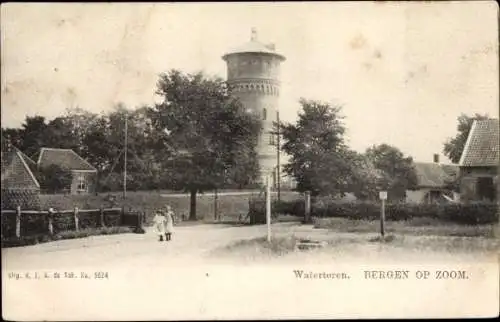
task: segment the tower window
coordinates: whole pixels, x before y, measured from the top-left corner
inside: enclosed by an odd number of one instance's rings
[[[269,145],[275,145],[274,134],[270,133],[269,136]]]
[[[265,120],[267,119],[267,109],[265,108],[263,108],[262,113],[262,119]]]

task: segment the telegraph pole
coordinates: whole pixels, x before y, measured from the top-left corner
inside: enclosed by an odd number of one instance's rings
[[[280,160],[280,122],[279,111],[277,111],[277,121],[278,125],[277,130],[277,198],[279,202],[281,199],[281,179]]]
[[[126,197],[126,192],[127,172],[127,156],[128,136],[128,115],[126,111],[125,113],[125,118],[124,145],[124,162],[123,181],[123,194],[124,200]]]
[[[267,241],[271,243],[271,205],[270,188],[270,184],[269,175],[266,175],[265,181],[266,187],[265,191],[266,209],[266,215],[267,235]]]

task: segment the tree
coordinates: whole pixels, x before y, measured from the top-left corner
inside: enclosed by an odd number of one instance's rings
[[[348,189],[351,173],[349,153],[344,140],[345,127],[342,122],[343,116],[340,115],[341,107],[313,100],[300,99],[302,109],[295,124],[280,124],[283,138],[282,151],[286,152],[291,158],[289,163],[284,166],[284,171],[296,179],[298,191],[310,191],[314,195],[324,194],[333,195],[343,195]]]
[[[31,117],[27,116],[24,123],[22,125],[21,131],[21,135],[22,139],[21,144],[18,148],[22,151],[29,156],[33,156],[35,153],[39,152],[40,149],[46,145],[46,133],[47,125],[45,121],[45,117],[39,115]]]
[[[38,170],[38,178],[40,181],[41,188],[48,192],[52,193],[56,193],[70,188],[72,181],[72,174],[69,170],[53,164]]]
[[[157,153],[157,160],[162,160],[162,166],[172,185],[175,190],[183,190],[190,193],[190,220],[196,220],[196,194],[205,190],[214,188],[224,181],[224,177],[229,170],[234,172],[238,165],[239,156],[250,153],[256,146],[261,124],[257,118],[246,112],[240,102],[232,96],[227,84],[219,78],[207,78],[202,73],[192,74],[184,74],[175,69],[161,75],[157,85],[157,94],[163,99],[148,111],[156,134],[153,139]]]
[[[72,120],[67,117],[58,117],[53,120],[49,122],[43,134],[44,138],[44,147],[58,148],[71,149],[78,153],[80,152],[81,146],[78,137],[73,130]]]
[[[64,118],[65,122],[67,131],[69,131],[72,138],[74,142],[73,145],[74,145],[73,150],[77,153],[87,159],[91,153],[85,148],[87,148],[84,142],[85,138],[94,124],[99,118],[99,115],[88,111],[79,107],[65,109],[66,110]]]
[[[444,144],[443,152],[454,164],[459,162],[473,122],[475,120],[484,120],[489,118],[487,114],[483,115],[477,113],[473,116],[467,116],[466,114],[462,114],[457,118],[458,122],[457,131],[458,131],[457,135],[453,138],[449,138]]]
[[[381,170],[375,167],[374,163],[366,155],[352,151],[351,154],[351,167],[352,165],[351,173],[352,175],[350,183],[350,190],[359,200],[376,200],[378,197],[378,192],[384,189],[387,185],[387,181],[385,173]]]
[[[395,147],[385,144],[379,144],[381,145],[371,147],[365,151],[365,156],[373,165],[377,169],[381,171],[377,184],[380,189],[388,190],[388,200],[404,200],[406,194],[406,190],[410,190],[415,189],[417,182],[417,177],[412,157],[405,157],[401,151]]]
[[[123,185],[125,131],[125,121],[127,124],[127,188],[133,190],[159,188],[158,169],[154,156],[153,149],[155,149],[152,138],[155,134],[149,118],[149,107],[145,106],[135,109],[129,109],[121,103],[116,105],[112,111],[94,118],[88,127],[82,141],[82,145],[87,152],[87,158],[99,171],[99,186],[105,189]],[[113,184],[106,182],[112,180]]]
[[[253,184],[258,179],[259,169],[257,154],[254,149],[248,149],[248,151],[239,151],[235,155],[235,162],[237,166],[227,169],[226,173],[226,177],[224,183],[228,184],[231,187],[235,187],[240,189],[246,186]]]
[[[21,129],[15,128],[2,128],[1,131],[2,135],[2,139],[3,139],[8,143],[18,148],[22,145],[22,133]]]

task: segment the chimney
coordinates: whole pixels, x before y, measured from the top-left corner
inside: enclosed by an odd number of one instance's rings
[[[439,165],[439,154],[435,154],[434,153],[433,158],[434,163],[438,163]]]

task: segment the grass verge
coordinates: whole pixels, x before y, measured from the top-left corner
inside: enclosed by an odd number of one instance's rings
[[[269,243],[266,237],[262,237],[244,240],[240,240],[216,250],[216,254],[236,254],[243,255],[247,257],[271,256],[270,257],[282,256],[294,251],[299,240],[294,236],[287,236],[285,237],[273,237]]]
[[[479,237],[494,238],[495,234],[495,225],[491,224],[475,225],[464,225],[441,221],[431,218],[416,218],[405,221],[387,221],[385,224],[385,230],[387,234],[396,234],[426,236],[438,236]],[[314,228],[321,228],[339,232],[364,233],[375,233],[380,231],[380,221],[357,220],[353,220],[342,218],[314,218]]]
[[[2,248],[15,247],[26,246],[58,240],[72,239],[81,238],[92,236],[103,235],[108,235],[130,233],[144,233],[144,230],[138,230],[134,228],[126,227],[106,227],[102,228],[94,228],[84,229],[77,231],[66,231],[55,234],[53,236],[47,235],[39,235],[27,236],[19,238],[11,238],[2,240]]]

